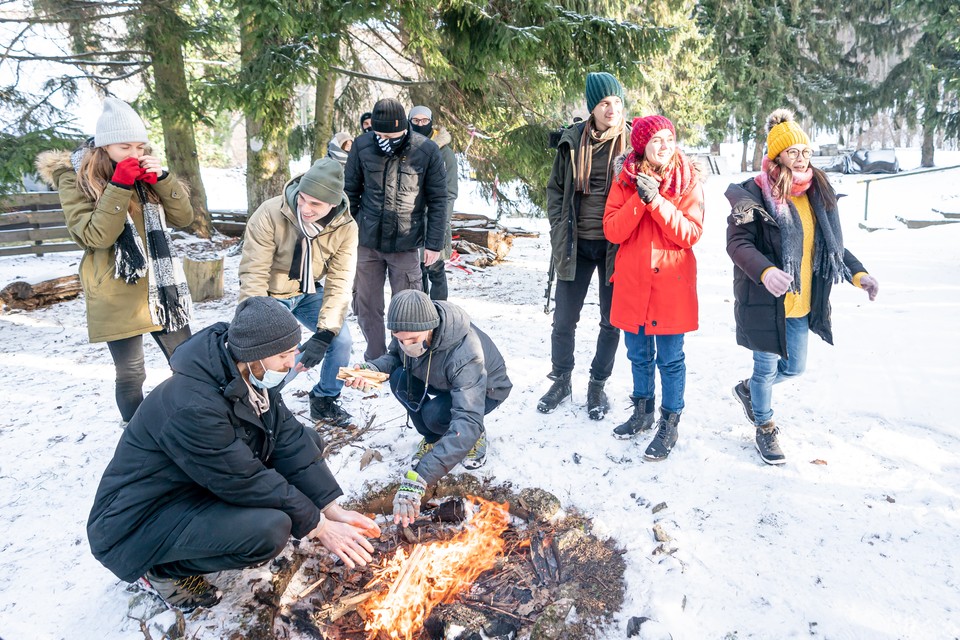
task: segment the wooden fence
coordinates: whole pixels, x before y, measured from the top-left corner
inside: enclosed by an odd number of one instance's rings
[[[55,252],[80,250],[79,246],[72,241],[66,228],[63,213],[57,192],[33,192],[0,197],[0,257],[16,255],[34,254],[38,256]],[[247,218],[246,211],[228,211],[210,211],[213,224],[219,232],[233,236],[242,236]]]

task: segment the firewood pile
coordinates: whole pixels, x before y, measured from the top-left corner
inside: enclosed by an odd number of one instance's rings
[[[271,635],[278,638],[321,638],[331,640],[385,640],[389,634],[372,635],[366,628],[364,603],[387,589],[394,590],[429,545],[450,540],[470,525],[472,503],[467,496],[477,494],[508,505],[510,517],[502,534],[503,550],[492,568],[479,575],[467,590],[432,609],[414,638],[421,640],[492,638],[538,637],[595,638],[598,630],[622,606],[624,562],[618,549],[590,535],[590,520],[578,514],[560,514],[559,500],[541,489],[527,489],[515,495],[509,488],[484,486],[474,477],[466,473],[441,481],[430,507],[406,530],[393,525],[388,516],[379,518],[383,533],[380,539],[371,541],[376,550],[372,566],[350,570],[327,553],[305,559],[276,611]],[[387,513],[395,487],[386,487],[353,507],[363,511]],[[408,556],[403,571],[393,585],[383,584],[377,577],[401,547]]]
[[[453,247],[459,255],[462,261],[472,267],[481,268],[495,264],[501,261],[508,255],[515,237],[539,237],[539,233],[514,227],[507,227],[483,215],[476,214],[454,213],[451,220],[451,226],[453,238]]]

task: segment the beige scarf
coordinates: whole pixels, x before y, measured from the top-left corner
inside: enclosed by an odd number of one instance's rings
[[[594,116],[591,114],[584,127],[574,164],[574,190],[586,195],[590,194],[590,176],[592,169],[592,154],[590,144],[602,144],[612,140],[613,147],[608,157],[607,168],[607,184],[609,184],[614,159],[619,156],[627,145],[628,132],[625,124],[625,120],[622,116],[619,123],[601,132],[596,130]]]

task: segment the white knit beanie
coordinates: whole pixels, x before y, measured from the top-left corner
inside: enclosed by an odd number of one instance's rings
[[[95,134],[94,146],[101,147],[111,144],[122,143],[148,142],[146,127],[138,114],[126,103],[116,98],[109,97],[104,100],[102,113],[97,122]]]

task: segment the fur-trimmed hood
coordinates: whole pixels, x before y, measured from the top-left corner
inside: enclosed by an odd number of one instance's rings
[[[441,148],[452,143],[452,136],[445,127],[442,126],[434,131],[434,135],[430,138]]]
[[[71,152],[59,150],[52,150],[39,153],[35,161],[35,166],[39,175],[43,181],[53,189],[57,189],[57,179],[60,173],[67,171],[75,171],[74,167],[71,161]]]

